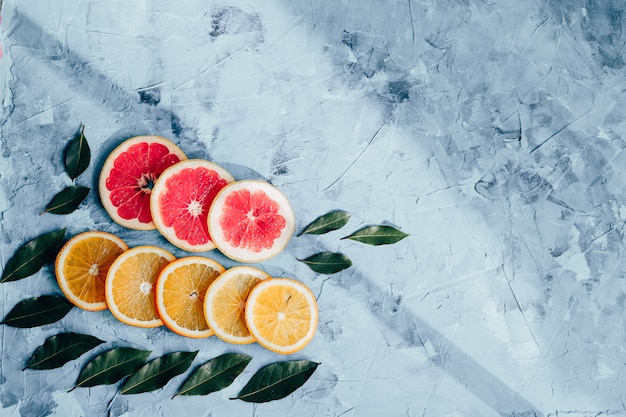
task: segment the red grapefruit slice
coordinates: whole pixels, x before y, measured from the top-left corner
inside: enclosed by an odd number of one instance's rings
[[[178,162],[187,159],[182,150],[169,140],[158,136],[137,136],[125,141],[112,151],[104,163],[99,180],[99,190],[101,202],[109,215],[116,223],[129,228],[139,230],[151,230],[155,228],[150,211],[150,194],[155,181],[165,169]]]
[[[152,191],[150,206],[155,226],[164,237],[175,246],[191,252],[202,252],[216,248],[208,231],[207,217],[210,206],[218,192],[235,179],[225,169],[211,162],[200,159],[192,159],[179,162],[165,170],[156,182]]]
[[[214,243],[225,256],[241,262],[259,262],[270,258],[281,252],[289,241],[295,230],[295,217],[289,201],[281,191],[269,183],[255,180],[242,180],[228,185],[221,190],[216,197],[209,211],[208,227]]]

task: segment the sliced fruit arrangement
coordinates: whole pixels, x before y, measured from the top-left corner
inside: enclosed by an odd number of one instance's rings
[[[268,274],[261,270],[248,266],[235,266],[223,273],[209,286],[204,299],[204,315],[208,324],[218,337],[227,342],[235,344],[247,344],[252,343],[256,340],[250,333],[246,324],[244,312],[246,300],[252,288],[260,282],[269,278]]]
[[[105,294],[105,279],[111,265],[128,247],[123,240],[112,234],[100,231],[88,231],[75,236],[63,246],[56,257],[55,266],[55,274],[59,286],[69,301],[80,308],[91,311],[97,311],[107,309]]]
[[[318,309],[316,300],[310,289],[301,282],[288,278],[274,278],[260,282],[250,291],[245,308],[245,319],[248,329],[258,343],[270,350],[283,354],[293,353],[302,349],[311,341],[316,331],[318,319]]]
[[[308,287],[299,281],[286,278],[273,278],[262,270],[249,266],[241,265],[226,269],[214,260],[198,256],[190,256],[178,259],[166,250],[155,246],[139,246],[131,249],[119,238],[107,232],[92,231],[79,234],[68,241],[59,252],[55,263],[57,279],[60,287],[69,300],[80,308],[95,311],[109,308],[114,317],[125,324],[147,328],[165,325],[174,333],[191,338],[205,338],[214,334],[224,341],[235,344],[247,344],[256,342],[275,352],[285,354],[295,352],[305,347],[312,339],[316,329],[318,317],[316,300]]]
[[[228,342],[238,344],[258,342],[263,346],[281,354],[293,353],[305,347],[313,339],[318,319],[316,299],[305,285],[293,279],[273,278],[262,270],[248,266],[237,266],[228,270],[213,260],[198,256],[179,258],[157,246],[140,246],[130,249],[124,241],[111,233],[96,231],[80,232],[63,245],[66,228],[40,234],[19,247],[3,268],[0,283],[20,280],[34,274],[54,259],[57,282],[64,295],[42,295],[21,300],[6,314],[2,324],[18,328],[38,327],[61,320],[75,306],[92,311],[109,309],[114,317],[126,324],[147,328],[164,325],[173,332],[190,338],[205,338],[214,334]],[[261,181],[236,181],[226,170],[206,160],[188,160],[178,147],[166,139],[155,136],[140,136],[125,141],[107,157],[99,179],[100,196],[105,209],[119,225],[140,230],[157,229],[171,244],[188,251],[206,251],[216,247],[211,238],[209,213],[218,195],[223,196],[214,211],[213,228],[220,235],[223,253],[236,260],[258,261],[277,255],[285,246],[295,230],[295,218],[288,201],[278,189]],[[115,347],[87,362],[72,389],[113,384],[126,377],[118,393],[127,394],[150,392],[163,388],[169,380],[187,371],[199,351],[168,353],[146,362],[152,351],[125,347]],[[257,403],[283,398],[305,383],[319,364],[308,360],[287,360],[266,365],[257,371],[234,399]],[[253,358],[247,354],[227,353],[210,360],[195,369],[175,395],[206,395],[230,386]],[[24,369],[38,370],[59,368],[105,342],[91,335],[66,331],[50,337],[37,348]],[[65,152],[65,171],[72,181],[88,168],[91,155],[82,128]],[[43,212],[66,214],[73,212],[88,194],[90,188],[73,185],[56,194]],[[338,226],[315,220],[303,233],[322,233]],[[229,184],[234,186],[226,193],[220,194]]]
[[[102,204],[113,220],[125,227],[141,230],[157,229],[174,246],[190,252],[203,252],[217,248],[226,256],[239,262],[254,263],[274,257],[284,249],[295,232],[295,216],[288,199],[280,190],[267,182],[255,180],[235,180],[229,172],[217,164],[201,159],[188,160],[182,150],[167,139],[157,136],[138,136],[124,141],[107,158],[100,175],[99,190]]]
[[[195,256],[192,256],[176,260],[163,268],[157,281],[156,288],[156,302],[158,313],[167,327],[174,332],[183,336],[195,338],[204,338],[213,335],[213,331],[206,322],[204,315],[204,300],[207,289],[216,278],[225,271],[224,267],[211,259]]]
[[[209,211],[208,222],[209,233],[218,249],[229,258],[242,262],[259,262],[275,256],[283,250],[294,233],[295,227],[295,218],[294,213],[288,200],[282,192],[272,185],[266,182],[254,180],[242,180],[230,184],[225,187],[217,194]]]
[[[157,136],[138,136],[126,140],[110,153],[105,162],[100,173],[99,184],[100,199],[106,211],[115,222],[128,228],[140,230],[151,230],[155,228],[150,209],[150,196],[154,183],[164,170],[178,162],[187,159],[183,151],[170,140]]]
[[[179,162],[165,170],[155,183],[150,199],[150,208],[154,224],[160,233],[172,244],[182,249],[192,252],[204,252],[215,248],[207,227],[207,218],[210,206],[218,192],[235,179],[225,169],[209,161],[200,159],[192,159]]]
[[[118,237],[102,232],[87,232],[73,238],[63,247],[57,259],[57,275],[60,286],[69,299],[81,308],[95,310],[108,307],[114,317],[126,324],[145,328],[164,325],[173,332],[186,337],[205,338],[214,334],[228,343],[241,344],[257,342],[268,349],[284,354],[296,352],[308,344],[315,333],[318,317],[317,302],[307,286],[293,279],[271,277],[262,270],[249,266],[236,266],[227,270],[215,261],[201,256],[176,257],[166,250],[156,246],[140,246],[130,249]],[[216,248],[235,261],[250,263],[263,261],[279,254],[289,242],[295,230],[295,216],[288,199],[280,190],[267,182],[255,180],[235,180],[229,172],[215,163],[202,159],[189,159],[173,142],[158,136],[138,136],[124,141],[106,159],[99,180],[99,192],[105,211],[120,225],[139,230],[156,229],[174,246],[189,252],[203,252]]]
[[[155,284],[162,269],[176,259],[172,254],[161,248],[154,246],[138,246],[123,253],[113,262],[108,272],[105,283],[106,301],[112,314],[123,323],[140,327],[157,327],[163,325],[156,306]]]

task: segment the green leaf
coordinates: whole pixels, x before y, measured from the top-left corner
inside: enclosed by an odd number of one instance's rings
[[[84,130],[85,126],[83,125],[79,134],[76,135],[70,142],[66,149],[65,156],[65,169],[70,178],[73,180],[86,170],[89,165],[91,156],[89,146],[84,135]]]
[[[252,359],[249,355],[237,353],[227,353],[210,360],[199,367],[190,375],[174,396],[181,395],[205,395],[222,389],[228,387],[243,370]]]
[[[313,271],[324,274],[332,274],[338,272],[351,266],[352,264],[351,260],[346,256],[341,253],[325,252],[321,252],[304,259],[298,259],[299,261],[308,265]]]
[[[110,350],[99,355],[85,365],[78,377],[74,387],[72,390],[78,387],[91,387],[99,385],[109,385],[115,383],[124,377],[131,374],[144,365],[145,361],[152,351],[146,350],[142,350],[126,347],[118,347]]]
[[[235,399],[240,399],[244,401],[257,403],[266,402],[283,398],[290,394],[305,383],[315,371],[319,364],[306,360],[293,360],[273,363],[262,368],[254,374],[248,383],[244,386]]]
[[[35,351],[24,369],[40,370],[57,368],[62,366],[66,363],[79,357],[83,354],[105,342],[91,335],[68,332],[58,334],[49,338],[40,346]]]
[[[1,324],[5,324],[9,326],[21,328],[28,328],[40,326],[56,322],[65,316],[74,306],[63,297],[52,295],[44,295],[39,297],[31,298],[20,301],[5,317]]]
[[[59,230],[47,233],[36,237],[19,248],[9,260],[4,268],[0,282],[5,282],[18,280],[29,276],[40,270],[43,266],[54,258],[63,241],[65,233],[65,228]]]
[[[396,243],[409,235],[393,227],[387,226],[369,226],[361,229],[348,236],[341,239],[349,239],[363,243],[376,246]]]
[[[121,394],[133,394],[152,391],[161,388],[166,385],[169,380],[178,375],[186,371],[190,366],[198,351],[192,352],[176,352],[164,355],[149,362],[140,368],[127,379],[120,390]]]
[[[311,234],[318,235],[327,233],[341,228],[347,223],[351,216],[351,214],[345,211],[337,210],[338,211],[333,211],[319,217],[307,226],[298,236],[305,234]]]
[[[81,186],[68,186],[53,197],[46,207],[45,210],[40,213],[40,215],[47,212],[54,214],[69,214],[76,210],[81,203],[87,196],[89,194],[90,188]]]

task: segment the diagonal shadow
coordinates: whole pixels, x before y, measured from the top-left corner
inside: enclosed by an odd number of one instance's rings
[[[487,369],[470,357],[460,348],[421,318],[414,314],[405,306],[397,303],[394,297],[376,284],[373,278],[355,273],[333,282],[348,293],[360,292],[366,295],[368,309],[384,326],[401,336],[409,346],[422,349],[427,340],[437,354],[429,355],[432,363],[448,374],[493,410],[502,416],[509,417],[522,414],[529,417],[544,417],[543,413]],[[136,92],[126,91],[102,74],[93,69],[88,62],[75,53],[66,49],[60,41],[47,33],[24,14],[19,14],[13,21],[19,21],[19,25],[9,34],[17,45],[28,48],[32,56],[40,60],[61,76],[72,80],[71,87],[88,98],[98,102],[115,112],[131,112],[149,120],[169,120],[173,122],[180,120],[173,111],[161,108],[150,103],[143,103],[132,96]],[[396,304],[391,313],[386,312],[383,306]],[[180,129],[175,129],[172,125],[172,132],[178,136]]]
[[[156,105],[149,91],[128,91],[110,80],[107,76],[97,71],[82,57],[68,49],[65,45],[34,22],[25,14],[16,11],[16,15],[11,21],[17,22],[7,35],[14,40],[11,48],[18,47],[23,48],[30,55],[46,65],[62,80],[66,80],[66,85],[59,85],[55,88],[67,88],[105,107],[115,113],[124,115],[131,114],[137,115],[137,119],[152,121],[161,129],[171,131],[176,137],[185,136],[175,113],[161,106]],[[20,125],[24,121],[17,121],[12,125],[8,124],[9,115],[1,127],[10,130]]]
[[[541,417],[545,415],[505,383],[462,350],[424,320],[410,311],[409,307],[398,302],[397,296],[392,295],[382,287],[378,285],[370,278],[357,272],[350,276],[345,275],[343,279],[333,280],[333,284],[342,288],[352,294],[367,293],[367,308],[372,314],[389,329],[398,334],[405,342],[409,346],[425,350],[433,366],[437,367],[448,374],[488,406],[503,417],[523,416],[528,417]],[[427,341],[430,346],[426,348]]]

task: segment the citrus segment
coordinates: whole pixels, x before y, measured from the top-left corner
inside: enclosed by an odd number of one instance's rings
[[[166,326],[175,333],[192,338],[202,338],[211,336],[213,332],[207,324],[204,315],[204,300],[207,289],[218,276],[225,271],[225,268],[213,260],[201,257],[193,256],[179,259],[166,266],[161,272],[157,281],[156,290],[157,309],[161,318]]]
[[[153,246],[140,246],[128,250],[118,257],[111,266],[106,277],[105,286],[106,301],[112,314],[123,323],[140,327],[157,327],[163,324],[157,310],[156,303],[155,284],[161,270],[176,259],[172,254],[163,249]]]
[[[245,304],[251,289],[263,280],[270,278],[268,274],[256,268],[245,266],[236,266],[221,274],[208,288],[204,301],[204,315],[209,326],[219,338],[227,342],[238,344],[254,343],[255,339],[250,333],[245,322]]]
[[[103,310],[107,308],[104,285],[106,276],[110,266],[116,258],[129,248],[126,243],[116,236],[109,233],[98,231],[90,231],[76,235],[67,242],[58,253],[55,263],[55,273],[59,287],[71,303],[83,309],[93,311]]]
[[[289,278],[271,278],[256,285],[251,291],[246,302],[245,313],[245,319],[248,328],[259,344],[277,353],[288,354],[301,350],[311,341],[315,333],[318,319],[318,312],[316,300],[309,288],[300,282]]]
[[[154,183],[165,169],[186,158],[182,150],[169,140],[158,136],[138,136],[125,141],[112,151],[104,163],[99,180],[99,193],[104,208],[114,221],[123,226],[139,230],[150,230],[155,228],[150,211],[150,195]]]
[[[152,193],[150,204],[152,214],[156,227],[163,236],[174,245],[182,249],[193,252],[201,252],[210,250],[215,248],[208,230],[207,219],[209,208],[217,193],[229,183],[234,181],[233,176],[221,167],[209,161],[198,159],[193,159],[180,162],[165,170],[155,184]]]
[[[295,216],[288,200],[281,191],[269,183],[253,180],[244,180],[229,184],[218,193],[209,211],[208,225],[209,231],[217,248],[225,255],[232,259],[242,262],[258,262],[273,257],[282,251],[289,241],[295,230]]]

